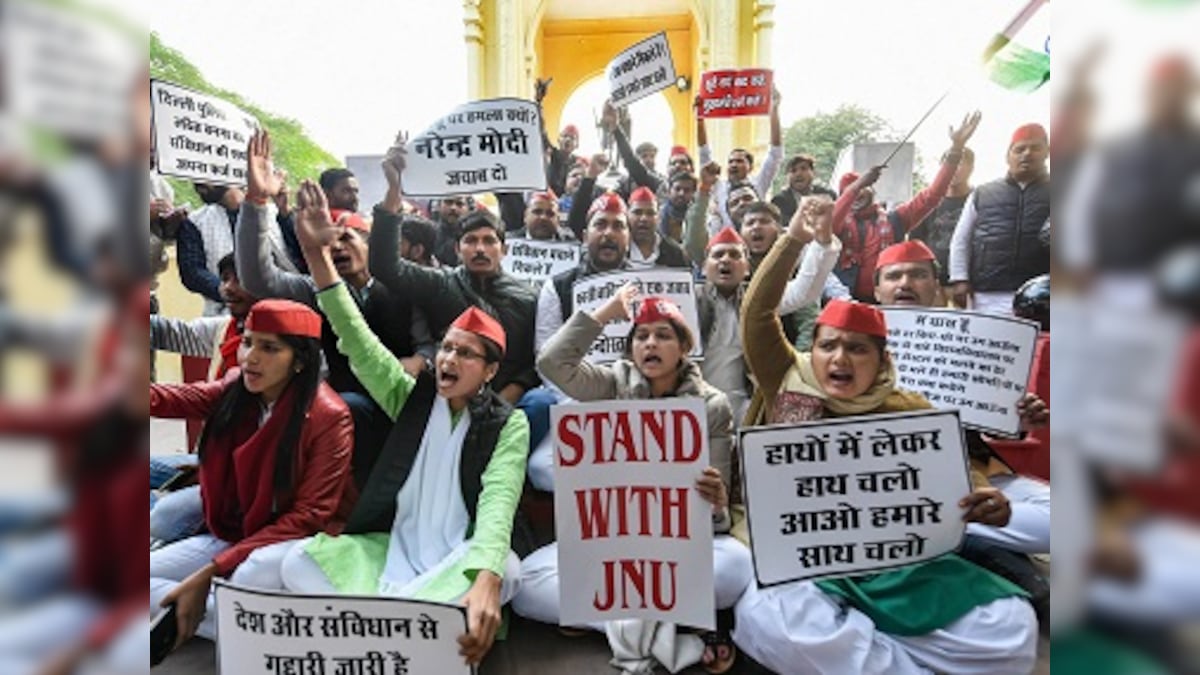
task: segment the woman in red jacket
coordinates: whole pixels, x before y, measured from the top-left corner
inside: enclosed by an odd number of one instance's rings
[[[199,445],[200,481],[207,533],[173,543],[150,554],[150,607],[176,605],[179,645],[197,634],[213,640],[215,619],[204,615],[210,607],[212,578],[229,576],[234,583],[260,588],[281,589],[280,564],[292,542],[322,532],[339,533],[356,495],[350,473],[353,438],[352,416],[340,397],[320,379],[320,350],[321,318],[306,305],[275,299],[257,302],[248,315],[238,357],[238,366],[219,382],[151,386],[151,416],[206,420]]]

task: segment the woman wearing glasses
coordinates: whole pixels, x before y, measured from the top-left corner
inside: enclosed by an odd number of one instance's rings
[[[478,664],[489,650],[500,622],[500,607],[515,593],[520,564],[509,548],[514,516],[523,485],[528,444],[528,422],[490,388],[506,349],[506,334],[498,321],[476,308],[469,308],[448,328],[435,359],[435,374],[413,378],[371,331],[337,275],[329,248],[340,227],[331,220],[321,189],[307,180],[300,189],[297,232],[312,275],[319,288],[318,302],[339,339],[338,346],[373,398],[395,423],[381,449],[342,537],[318,536],[294,548],[283,562],[284,585],[294,592],[368,594],[462,603],[468,610],[468,633],[459,639],[467,663]]]

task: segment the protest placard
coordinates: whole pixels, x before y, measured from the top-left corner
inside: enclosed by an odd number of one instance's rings
[[[695,280],[689,271],[678,269],[655,269],[642,271],[619,271],[585,277],[575,281],[572,291],[575,311],[583,310],[590,313],[605,303],[626,283],[637,283],[642,296],[657,296],[666,298],[679,306],[697,342],[688,356],[694,359],[701,358],[703,354],[699,326],[698,312],[694,292]],[[626,340],[632,328],[632,323],[628,321],[614,321],[604,326],[602,333],[585,358],[592,363],[608,363],[624,356]]]
[[[0,80],[3,84],[5,112],[21,122],[68,135],[75,139],[122,138],[130,134],[130,92],[135,80],[145,76],[146,51],[144,31],[139,42],[132,31],[126,33],[97,16],[74,9],[67,3],[53,3],[30,0],[12,0],[0,6],[0,43],[3,47],[3,57],[0,61]],[[0,144],[6,145],[13,139],[4,139]]]
[[[868,573],[930,559],[956,549],[966,528],[958,502],[971,491],[967,460],[957,411],[924,411],[911,413],[866,416],[810,422],[800,425],[744,428],[740,433],[747,514],[757,580],[763,586],[794,580]]]
[[[676,74],[666,33],[661,32],[635,44],[618,54],[607,66],[610,97],[615,106],[621,107],[674,85],[676,81]]]
[[[884,306],[888,328],[888,347],[895,361],[899,386],[921,393],[937,408],[959,410],[964,426],[999,436],[1014,437],[1020,432],[1020,420],[1016,404],[1026,392],[1038,331],[1037,323],[1013,317],[943,309]]]
[[[151,96],[156,166],[160,174],[211,184],[245,185],[248,141],[259,125],[256,119],[233,104],[174,84],[153,79],[151,83]]]
[[[507,244],[506,252],[501,262],[505,272],[538,287],[548,279],[560,273],[578,266],[581,253],[579,242],[562,242],[525,239],[510,239]]]
[[[713,587],[712,508],[693,486],[709,461],[706,409],[701,398],[674,398],[649,401],[609,401],[555,406],[551,409],[555,459],[555,514],[560,582],[561,624],[570,625],[624,618],[652,619],[711,629],[715,624]]]
[[[517,98],[498,98],[471,102],[459,106],[408,142],[407,167],[402,177],[404,192],[407,196],[441,196],[493,191],[545,190],[546,184],[541,129],[538,107],[535,103]]]
[[[769,115],[772,98],[772,71],[768,69],[741,69],[708,71],[702,74],[699,91],[700,103],[697,113],[700,118],[721,118],[742,116]]]
[[[218,673],[245,675],[257,673],[328,674],[468,674],[473,673],[460,654],[457,639],[467,631],[466,613],[464,607],[432,602],[376,597],[296,595],[243,588],[218,580],[216,585]]]

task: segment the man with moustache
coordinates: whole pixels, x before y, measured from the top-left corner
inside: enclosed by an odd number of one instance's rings
[[[662,267],[691,269],[691,262],[681,246],[658,232],[658,208],[656,196],[648,187],[638,187],[629,197],[629,220],[630,232],[629,265],[632,270],[645,270]]]
[[[521,226],[514,229],[513,222],[523,203],[518,193],[502,193],[497,195],[506,226],[509,231],[508,237],[515,239],[527,239],[543,241],[575,241],[575,236],[571,231],[559,225],[558,199],[552,190],[532,192],[521,216]]]
[[[456,252],[463,264],[452,268],[428,268],[404,259],[398,255],[403,201],[400,183],[406,164],[402,135],[389,151],[382,164],[388,186],[383,202],[375,207],[370,243],[370,270],[383,284],[425,311],[434,335],[442,335],[458,316],[470,306],[479,307],[500,322],[507,336],[508,347],[492,384],[501,397],[515,405],[528,390],[537,386],[539,379],[534,368],[533,334],[536,298],[526,284],[506,274],[500,265],[504,254],[505,231],[500,221],[487,211],[473,211],[462,220]]]
[[[682,242],[684,238],[684,225],[686,216],[694,198],[699,185],[698,179],[689,170],[684,169],[671,173],[665,193],[660,195],[662,203],[659,216],[659,233],[678,243]],[[686,155],[681,156],[686,160]]]
[[[794,156],[789,160],[786,166],[788,184],[786,188],[774,196],[771,201],[780,211],[785,222],[789,222],[797,209],[801,199],[806,196],[817,194],[826,195],[836,200],[837,195],[831,188],[815,184],[815,158],[810,155],[801,153]]]
[[[1041,234],[1051,215],[1051,183],[1048,169],[1049,143],[1045,129],[1039,124],[1027,124],[1014,131],[1007,153],[1008,171],[1006,176],[978,187],[967,200],[951,240],[949,275],[955,304],[960,307],[973,307],[981,311],[1011,315],[1012,295],[1025,281],[1050,271],[1050,248],[1041,240]]]

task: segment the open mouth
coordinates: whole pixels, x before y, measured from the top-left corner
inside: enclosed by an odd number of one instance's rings
[[[898,290],[894,296],[894,301],[896,304],[909,303],[915,303],[919,300],[915,293],[907,290]]]
[[[439,387],[447,388],[452,387],[459,381],[459,376],[455,373],[442,371],[438,377],[438,383]]]
[[[346,255],[332,255],[332,261],[335,267],[340,268],[346,267],[350,265],[351,261],[350,256]]]
[[[717,266],[717,272],[718,276],[729,276],[732,271],[730,266],[726,264],[722,264]]]
[[[848,386],[852,384],[854,380],[854,374],[850,371],[834,371],[829,374],[829,380],[834,384],[838,386]]]
[[[644,366],[648,366],[653,364],[658,365],[662,365],[662,360],[659,356],[651,354],[644,357],[642,362]]]

